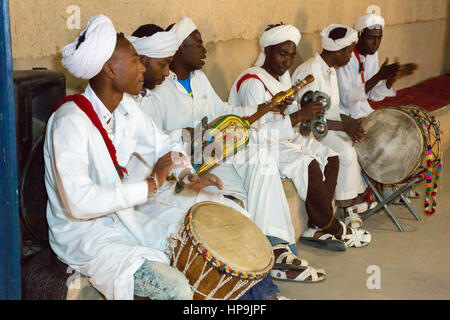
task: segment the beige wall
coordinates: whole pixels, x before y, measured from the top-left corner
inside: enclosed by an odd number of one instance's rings
[[[190,16],[199,27],[208,50],[208,57],[204,70],[221,97],[225,99],[236,76],[246,68],[252,65],[259,53],[258,38],[267,24],[281,22],[297,25],[303,35],[298,50],[298,56],[294,67],[311,56],[320,49],[320,29],[331,23],[340,23],[352,26],[357,18],[365,13],[368,6],[374,4],[379,6],[387,24],[380,50],[380,59],[399,57],[402,62],[418,62],[420,69],[415,75],[399,82],[396,87],[408,86],[446,71],[450,66],[448,59],[448,36],[449,0],[247,0],[43,0],[10,0],[12,44],[15,69],[26,69],[35,66],[41,66],[63,71],[60,61],[60,50],[66,44],[72,41],[78,35],[80,30],[68,30],[66,23],[70,14],[66,12],[69,5],[77,5],[81,10],[81,25],[83,29],[91,15],[102,13],[112,18],[117,30],[129,34],[142,24],[155,23],[164,27],[177,20],[184,15]],[[85,83],[66,74],[69,92],[82,90]]]

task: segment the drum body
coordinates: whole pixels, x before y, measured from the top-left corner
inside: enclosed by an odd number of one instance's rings
[[[385,184],[392,184],[401,183],[417,173],[426,169],[427,142],[431,144],[433,153],[434,165],[438,163],[441,157],[441,151],[439,129],[435,120],[426,110],[415,106],[400,106],[402,107],[380,109],[369,115],[361,124],[367,133],[365,140],[355,145],[359,163],[368,176],[378,182]]]
[[[185,274],[194,292],[194,300],[215,299],[237,299],[268,274],[272,267],[274,262],[273,250],[268,240],[256,225],[249,219],[233,208],[213,202],[200,202],[192,207],[187,214],[184,223],[177,234],[173,236],[169,246],[171,265]]]

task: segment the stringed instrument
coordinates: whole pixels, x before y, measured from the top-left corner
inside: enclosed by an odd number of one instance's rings
[[[279,104],[284,101],[287,97],[295,95],[305,86],[314,81],[313,75],[307,75],[303,80],[299,81],[289,89],[269,100],[252,115],[248,117],[242,117],[231,114],[222,116],[217,118],[208,124],[207,117],[204,117],[195,130],[194,138],[191,144],[191,152],[193,155],[193,162],[192,166],[198,175],[204,174],[219,164],[225,159],[247,145],[249,141],[249,134],[248,130],[250,126],[270,111],[272,111],[274,106]],[[178,182],[176,189],[177,193],[182,190],[181,186]]]

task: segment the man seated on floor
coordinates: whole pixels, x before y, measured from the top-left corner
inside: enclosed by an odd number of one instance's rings
[[[389,65],[387,57],[380,69],[378,59],[378,50],[382,40],[385,21],[380,15],[374,14],[368,14],[359,18],[355,25],[355,29],[358,33],[358,40],[354,48],[349,62],[336,70],[339,88],[341,112],[355,119],[364,118],[374,111],[371,107],[368,100],[376,101],[380,101],[387,97],[395,96],[396,92],[393,84],[398,80],[413,73],[417,66],[413,63],[401,65],[397,62]]]
[[[227,160],[212,170],[223,182],[223,188],[220,192],[226,195],[231,195],[243,201],[247,210],[251,215],[251,219],[266,235],[273,246],[277,265],[275,272],[288,280],[314,282],[324,280],[326,275],[323,270],[312,268],[304,259],[297,258],[294,233],[289,208],[275,162],[266,149],[246,149],[239,151],[231,162]],[[183,128],[194,128],[204,116],[208,116],[209,121],[226,114],[251,115],[257,111],[258,105],[244,108],[232,106],[222,101],[215,92],[204,73],[200,71],[203,65],[206,52],[199,32],[191,19],[184,17],[171,29],[178,37],[182,44],[174,56],[170,66],[169,77],[152,91],[147,90],[146,96],[140,100],[141,107],[155,122],[163,130],[170,133],[174,139],[181,140]],[[158,81],[147,81],[152,79],[146,79],[145,87],[152,88]],[[146,56],[146,49],[139,52]]]
[[[316,231],[309,236],[308,231],[301,239],[312,245],[327,249],[345,251],[348,242],[353,247],[361,244],[351,238],[360,234],[356,231],[350,236],[343,235],[344,228],[335,217],[332,206],[333,197],[335,192],[339,166],[339,160],[336,153],[310,136],[302,136],[292,128],[300,122],[312,120],[321,115],[322,109],[320,102],[309,102],[300,109],[295,102],[288,109],[286,116],[278,114],[268,114],[259,120],[259,130],[253,129],[253,135],[257,138],[250,140],[260,143],[271,143],[278,144],[279,154],[278,167],[281,175],[292,179],[300,198],[305,201],[305,205],[309,220],[308,227]],[[288,89],[292,86],[289,70],[293,63],[296,55],[297,47],[301,37],[299,30],[292,25],[270,25],[260,38],[260,44],[262,51],[254,66],[246,70],[238,76],[231,89],[228,102],[235,105],[246,105],[259,104],[269,100],[277,93]],[[269,130],[276,130],[280,132],[278,141],[265,141],[263,137],[257,137],[260,129]]]
[[[75,77],[90,80],[84,94],[66,97],[50,118],[47,127],[44,149],[46,191],[49,197],[47,211],[50,245],[60,260],[88,278],[91,284],[108,299],[133,299],[134,295],[154,299],[192,299],[193,293],[185,276],[170,265],[166,252],[169,235],[177,232],[189,207],[198,201],[209,200],[229,205],[244,214],[249,215],[232,201],[200,190],[209,185],[220,186],[213,174],[198,178],[183,152],[181,146],[159,131],[153,123],[140,109],[130,95],[137,95],[142,90],[144,67],[131,43],[121,34],[117,34],[110,19],[101,14],[91,18],[78,38],[62,50],[62,64]],[[131,171],[130,158],[136,151],[151,167],[149,176],[127,181],[125,165]],[[173,174],[194,196],[184,198],[183,206],[178,203],[167,189],[167,177]],[[152,201],[152,214],[139,212],[133,207]]]
[[[355,227],[343,232],[346,234],[348,230],[355,230],[360,235],[361,245],[366,245],[372,240],[369,232],[360,228],[362,223],[358,213],[368,209],[364,199],[367,191],[367,185],[363,179],[353,144],[363,140],[365,134],[361,127],[360,122],[341,113],[339,107],[339,93],[335,67],[342,67],[349,61],[352,50],[357,40],[357,32],[343,25],[332,24],[322,30],[321,34],[323,51],[297,67],[292,77],[293,84],[311,73],[316,80],[299,91],[299,98],[309,90],[325,92],[331,99],[329,110],[324,114],[329,129],[328,134],[319,141],[334,150],[339,155],[339,169],[335,194],[335,202],[337,207],[344,208],[349,215],[345,224]]]

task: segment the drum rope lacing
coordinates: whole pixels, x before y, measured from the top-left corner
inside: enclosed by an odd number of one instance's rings
[[[209,300],[226,300],[236,291],[248,284],[251,281],[247,279],[239,279],[233,288],[227,294],[224,298],[218,299],[213,297],[220,288],[233,279],[232,277],[224,278],[228,275],[224,273],[216,286],[208,295],[198,290],[199,283],[215,268],[212,265],[205,273],[205,267],[209,264],[207,260],[205,260],[202,270],[196,282],[191,287],[195,293],[197,293]],[[184,228],[180,228],[177,234],[171,234],[170,239],[171,239],[169,247],[169,259],[173,259],[173,265],[177,266],[179,258],[182,252],[181,247],[176,254],[175,249],[179,240],[184,245],[188,242],[189,238],[188,233]],[[200,255],[197,251],[192,255],[194,251],[194,247],[190,246],[187,262],[182,272],[185,276],[187,271],[194,261],[196,257]],[[249,287],[250,288],[263,279],[254,280]],[[243,291],[233,298],[238,299],[247,291]]]

